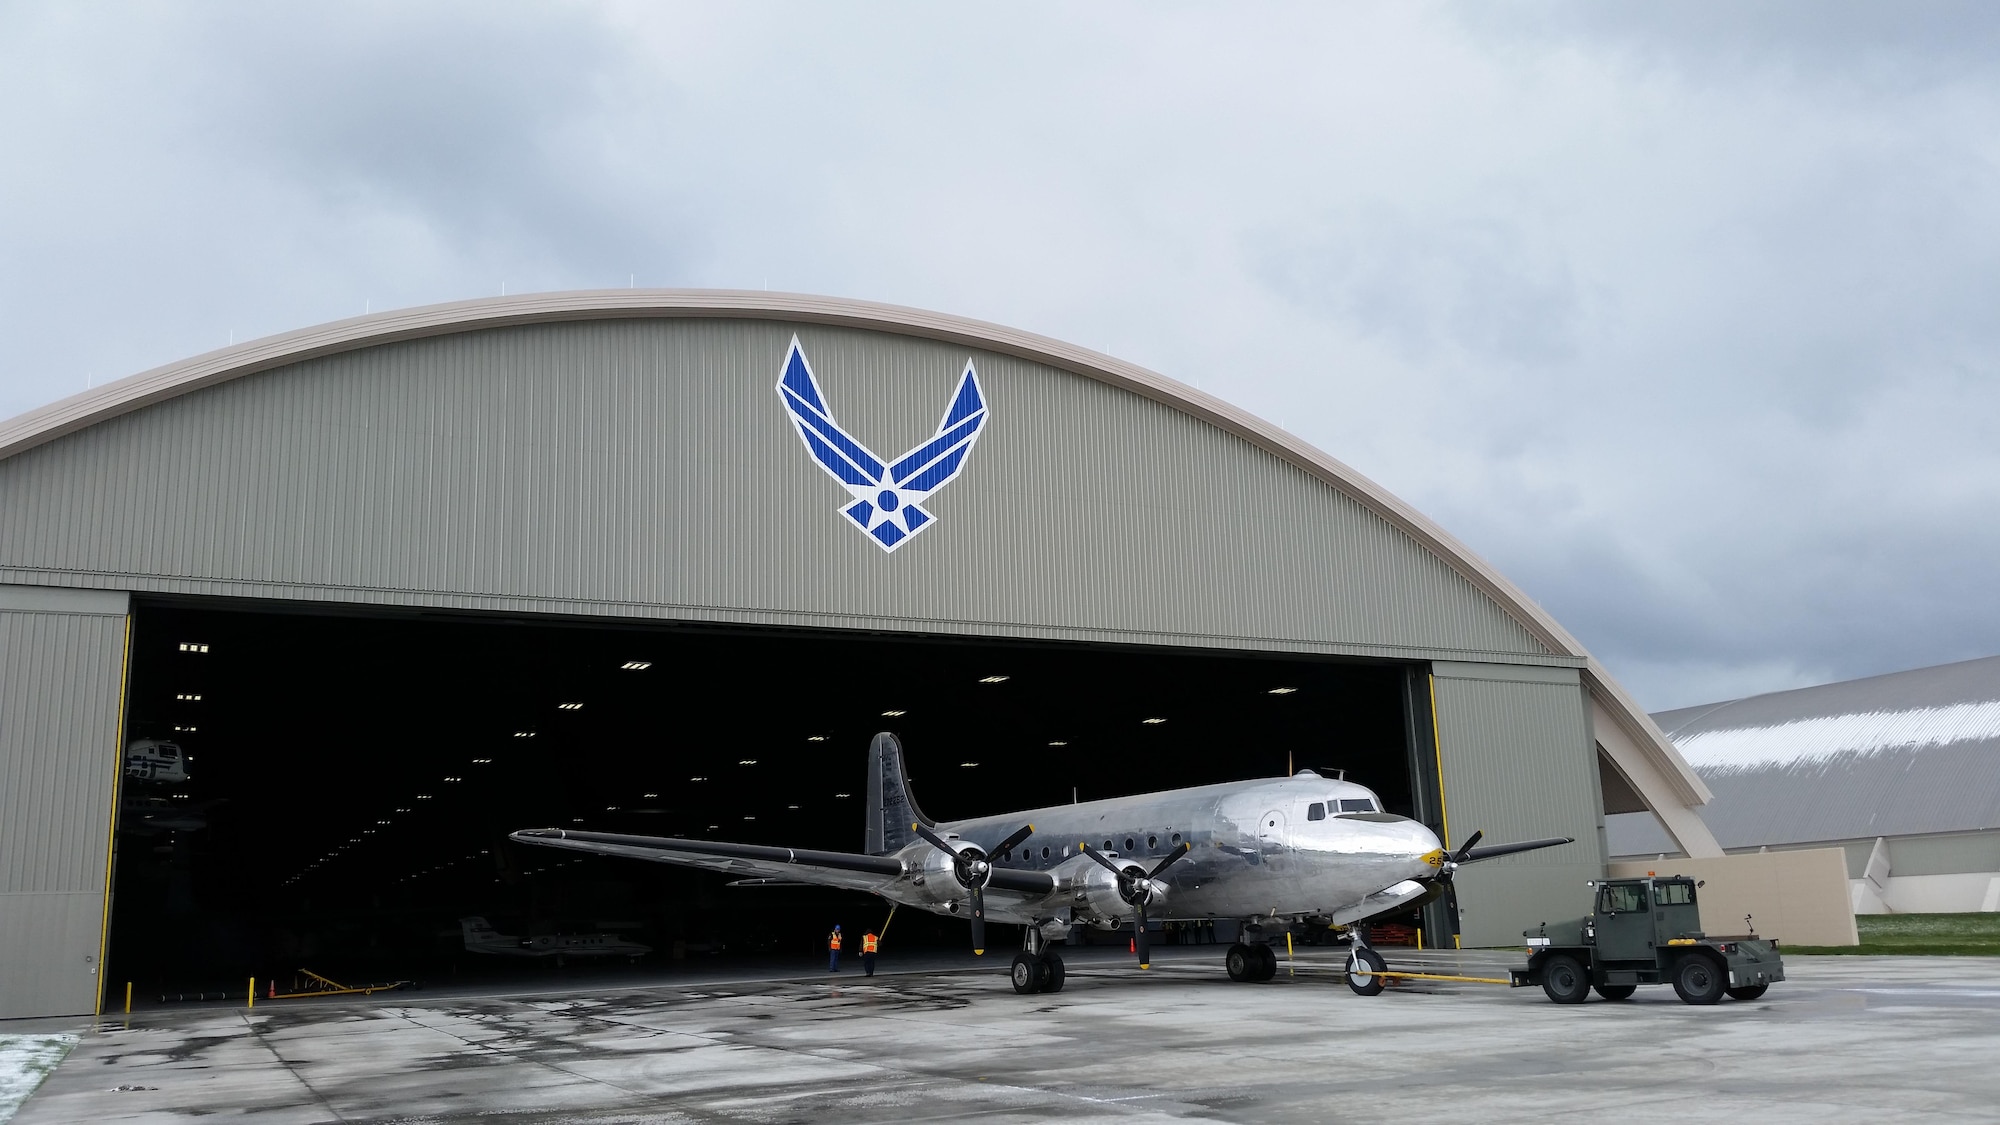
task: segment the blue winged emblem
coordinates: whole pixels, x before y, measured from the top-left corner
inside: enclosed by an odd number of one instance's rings
[[[838,427],[799,343],[794,336],[776,389],[805,447],[820,467],[852,496],[838,510],[886,551],[893,551],[937,519],[921,503],[959,474],[988,417],[987,406],[970,358],[934,436],[893,461],[878,456]]]

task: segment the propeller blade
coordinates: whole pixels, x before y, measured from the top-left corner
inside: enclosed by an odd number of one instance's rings
[[[1573,838],[1551,838],[1488,846],[1483,848],[1466,848],[1458,862],[1468,863],[1516,853],[1563,845],[1574,842]]]
[[[1156,879],[1169,867],[1191,851],[1191,843],[1183,842],[1168,856],[1159,863],[1152,871],[1150,877]]]
[[[1123,876],[1123,869],[1085,841],[1079,845],[1081,851],[1116,875]]]
[[[957,850],[930,829],[919,822],[912,822],[912,830],[932,845],[948,854],[956,855]]]
[[[1019,845],[1034,833],[1034,828],[1033,824],[1027,824],[1000,843],[994,848],[991,854],[997,856],[1010,851]]]
[[[1467,858],[1483,835],[1483,830],[1476,830],[1461,846],[1452,856],[1453,862],[1460,863],[1467,862]]]
[[[1150,949],[1145,906],[1142,901],[1135,905],[1134,924],[1134,942],[1140,968],[1150,969]]]
[[[985,926],[983,904],[983,889],[977,886],[969,888],[969,902],[971,910],[971,934],[975,955],[983,956],[985,945]]]

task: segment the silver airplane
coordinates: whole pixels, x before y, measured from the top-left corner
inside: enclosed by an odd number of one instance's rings
[[[1424,824],[1384,811],[1378,795],[1361,785],[1303,770],[1289,777],[1223,783],[942,823],[926,818],[912,800],[898,739],[884,732],[871,741],[865,854],[544,828],[516,831],[510,838],[522,843],[661,862],[756,878],[834,886],[871,892],[893,902],[970,921],[975,953],[984,954],[987,920],[1024,926],[1026,948],[1014,958],[1010,976],[1019,993],[1052,992],[1063,987],[1063,963],[1054,946],[1076,924],[1114,930],[1129,925],[1140,968],[1150,967],[1148,921],[1238,920],[1244,938],[1229,948],[1224,963],[1234,981],[1269,980],[1277,968],[1271,943],[1305,922],[1350,926],[1355,936],[1347,967],[1356,980],[1377,981],[1386,964],[1365,942],[1366,923],[1412,910],[1446,892],[1458,867],[1469,862],[1572,842],[1564,837],[1477,848],[1480,832],[1450,853]]]

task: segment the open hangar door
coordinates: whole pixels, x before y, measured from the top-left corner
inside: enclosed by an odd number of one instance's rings
[[[460,919],[481,917],[507,935],[602,934],[651,947],[650,964],[726,951],[811,955],[832,923],[878,925],[882,906],[868,896],[810,887],[730,888],[723,877],[665,865],[566,855],[507,843],[508,831],[547,825],[860,851],[867,741],[881,729],[903,738],[916,797],[929,816],[953,819],[1151,790],[1286,773],[1290,767],[1338,770],[1379,792],[1390,810],[1430,821],[1422,792],[1435,785],[1422,666],[1250,653],[1074,645],[977,638],[365,612],[303,612],[260,604],[176,601],[137,607],[128,717],[128,761],[121,801],[107,982],[145,995],[193,991],[301,968],[390,980],[543,971],[549,960],[469,955]],[[898,945],[962,946],[964,923],[905,910],[894,923]]]

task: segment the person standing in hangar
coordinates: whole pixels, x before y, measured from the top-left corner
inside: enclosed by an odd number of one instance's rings
[[[838,964],[842,943],[842,936],[840,924],[836,924],[828,937],[829,964],[828,972],[839,972]]]
[[[877,933],[871,931],[864,934],[862,941],[861,954],[865,976],[873,977],[879,940]]]

